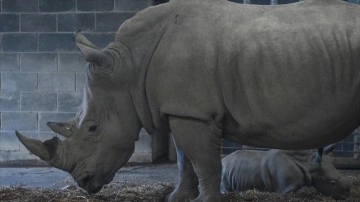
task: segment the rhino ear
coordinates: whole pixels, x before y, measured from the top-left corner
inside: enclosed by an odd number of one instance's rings
[[[76,34],[75,39],[77,47],[79,48],[81,52],[84,56],[87,62],[95,63],[98,66],[106,66],[111,63],[111,58],[102,51],[88,40],[79,30]]]
[[[326,155],[327,155],[331,152],[335,150],[336,146],[336,143],[329,145],[326,147],[325,146],[324,153]]]
[[[316,163],[319,163],[319,165],[322,161],[324,150],[324,149],[322,146],[320,149],[319,147],[316,155]]]

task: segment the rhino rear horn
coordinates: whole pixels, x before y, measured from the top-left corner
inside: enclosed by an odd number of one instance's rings
[[[22,144],[32,153],[39,157],[43,160],[48,161],[50,160],[50,155],[48,150],[44,143],[38,140],[28,138],[21,134],[20,132],[16,131],[15,130],[16,135]]]
[[[73,126],[71,124],[67,123],[61,123],[51,122],[47,122],[47,126],[54,132],[67,138],[70,138],[73,134],[73,129],[72,131]]]
[[[100,66],[104,67],[111,63],[111,58],[101,50],[89,41],[81,32],[77,32],[75,37],[75,41],[77,46],[80,50],[83,55],[88,62],[94,63],[98,66]]]

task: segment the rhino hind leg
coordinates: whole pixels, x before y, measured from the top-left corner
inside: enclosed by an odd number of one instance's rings
[[[179,147],[183,150],[184,154],[192,164],[199,182],[199,193],[198,197],[191,201],[199,201],[203,202],[222,201],[223,196],[220,192],[221,171],[220,140],[220,135],[214,133],[206,123],[196,120],[179,118],[175,117],[170,117],[170,127],[174,138]]]
[[[176,201],[189,201],[196,198],[199,194],[198,187],[198,179],[195,173],[192,165],[190,161],[184,154],[182,150],[178,145],[174,139],[177,155],[177,161],[179,172],[179,182],[175,190],[169,195],[168,200],[173,202]]]

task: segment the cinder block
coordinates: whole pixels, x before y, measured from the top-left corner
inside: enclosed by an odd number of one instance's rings
[[[13,73],[3,72],[1,75],[1,90],[4,91],[32,91],[37,90],[37,74],[35,73]]]
[[[39,0],[39,12],[60,12],[75,11],[75,4],[76,4],[75,0]]]
[[[76,91],[83,92],[85,83],[85,73],[76,73]]]
[[[1,121],[2,125],[1,129],[4,131],[13,131],[17,130],[28,131],[36,131],[37,129],[37,113],[29,112],[2,112],[2,119]]]
[[[111,33],[89,33],[84,35],[93,43],[97,46],[101,48],[106,47],[109,43],[114,41],[115,39],[115,32]]]
[[[94,31],[95,29],[95,14],[91,13],[86,13],[77,14],[71,13],[67,13],[65,14],[59,14],[58,17],[58,31],[63,31],[74,32],[80,29],[83,31]]]
[[[122,23],[126,21],[128,19],[132,17],[137,13],[133,12],[125,12],[123,13],[96,13],[96,31],[99,32],[116,32]]]
[[[24,32],[55,32],[56,30],[56,15],[54,14],[22,14],[21,17],[21,31]]]
[[[69,121],[73,118],[75,117],[75,113],[61,113],[56,112],[52,113],[40,113],[39,126],[39,130],[43,132],[50,132],[51,130],[47,127],[46,123],[49,122],[64,122]]]
[[[0,165],[13,166],[20,166],[24,167],[33,166],[46,166],[49,164],[43,163],[45,162],[39,159],[39,158],[32,154],[28,151],[0,151]]]
[[[57,70],[57,54],[55,53],[24,53],[20,55],[21,65],[21,71],[38,72],[56,72]]]
[[[2,12],[27,12],[25,13],[33,12],[37,12],[38,10],[38,0],[2,0]]]
[[[18,32],[19,30],[19,15],[17,14],[0,14],[0,32]]]
[[[0,149],[0,163],[1,163],[0,165],[6,162],[6,164],[8,164],[7,162],[10,161],[11,154],[16,152],[14,151],[6,151],[8,150],[2,151]]]
[[[19,71],[19,56],[18,54],[8,53],[2,53],[4,54],[0,54],[0,72],[11,71],[9,72]]]
[[[83,95],[83,93],[72,92],[70,93],[58,93],[58,111],[65,112],[76,112],[78,111],[82,101]]]
[[[6,33],[2,35],[2,43],[3,51],[6,52],[35,52],[37,49],[37,37],[35,33]]]
[[[77,10],[80,11],[112,11],[114,8],[114,0],[77,0]]]
[[[42,52],[58,52],[71,51],[75,51],[76,49],[74,38],[72,33],[45,33],[43,34],[39,34],[39,51]]]
[[[53,91],[51,92],[58,91],[75,91],[75,74],[73,73],[63,73],[58,72],[54,73],[39,73],[38,78],[39,76],[39,91]]]
[[[14,166],[26,166],[23,164],[24,160],[26,163],[31,162],[32,162],[32,165],[39,165],[39,163],[36,163],[40,161],[39,158],[32,154],[28,151],[0,151],[0,163],[4,165],[10,165],[14,164]],[[28,164],[25,165],[27,166]]]
[[[1,138],[0,145],[0,151],[16,151],[20,150],[20,142],[16,136],[14,132],[0,132],[0,140]]]
[[[9,93],[1,92],[0,95],[0,111],[4,112],[5,111],[19,111],[20,109],[20,94],[19,92]]]
[[[153,0],[119,0],[115,0],[115,11],[139,11],[144,9],[148,7],[153,5]]]
[[[20,105],[22,111],[56,111],[57,98],[57,94],[55,93],[35,92],[22,92],[21,95],[21,101]]]
[[[84,58],[84,56],[80,53],[60,53],[59,56],[59,71],[62,72],[84,72],[86,63],[87,63]]]

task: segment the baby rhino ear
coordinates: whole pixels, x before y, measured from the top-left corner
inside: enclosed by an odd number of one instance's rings
[[[327,155],[331,152],[335,150],[336,146],[336,143],[329,145],[324,148],[324,154]]]
[[[316,163],[320,163],[319,164],[321,163],[324,151],[324,149],[322,146],[320,149],[319,147],[316,155]]]
[[[110,56],[108,56],[102,51],[92,43],[79,31],[78,31],[75,36],[75,41],[77,46],[80,50],[83,55],[88,62],[94,63],[98,66],[106,66],[111,63],[110,59],[111,60]]]

